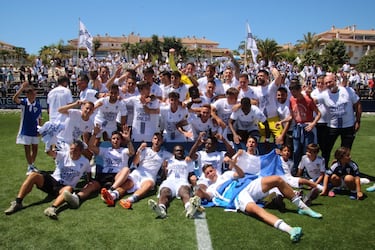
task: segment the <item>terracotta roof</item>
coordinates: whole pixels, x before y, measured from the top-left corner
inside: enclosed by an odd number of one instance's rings
[[[337,33],[341,35],[362,35],[375,36],[375,31],[374,29],[366,30],[360,30],[356,28],[356,25],[352,25],[354,26],[348,26],[344,28],[337,28],[334,26],[332,26],[330,30],[326,31],[323,32],[316,35],[320,37],[325,35],[326,34],[335,34]]]

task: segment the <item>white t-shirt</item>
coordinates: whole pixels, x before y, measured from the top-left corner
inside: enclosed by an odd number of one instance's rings
[[[124,103],[126,104],[127,114],[126,124],[129,126],[131,126],[133,122],[134,116],[134,110],[133,103],[128,101],[130,97],[136,96],[140,94],[139,93],[137,89],[136,90],[134,93],[126,93],[120,92],[120,97],[122,98]],[[120,123],[121,119],[120,113],[115,120]]]
[[[168,98],[168,94],[172,92],[175,92],[179,94],[179,101],[181,102],[185,101],[188,93],[188,89],[186,85],[184,84],[182,85],[177,88],[175,88],[171,85],[170,84],[170,88],[167,89],[167,96]]]
[[[284,120],[286,118],[290,116],[290,110],[289,106],[290,106],[289,100],[286,100],[284,104],[277,102],[277,112],[280,120]],[[293,124],[295,123],[293,119],[292,118],[291,124],[288,131],[293,131]],[[284,126],[287,124],[281,124]]]
[[[188,161],[182,160],[178,160],[174,158],[176,157],[173,157],[167,160],[167,179],[169,180],[171,179],[181,181],[187,182],[185,183],[188,184],[188,180],[189,174],[190,173],[194,171],[194,162],[192,161],[186,162]]]
[[[82,113],[80,110],[74,109],[69,109],[68,112],[68,117],[64,122],[64,130],[63,130],[57,135],[57,139],[60,141],[64,141],[65,143],[70,144],[72,143],[74,139],[80,138],[85,132],[90,132],[92,131],[94,127],[94,123],[92,117],[87,121],[82,120]]]
[[[298,169],[302,169],[303,171],[305,168],[308,175],[311,179],[315,180],[320,176],[323,171],[324,174],[325,170],[325,161],[323,157],[319,156],[318,155],[314,161],[312,161],[305,155],[304,155],[301,160],[298,166]]]
[[[118,100],[114,103],[110,103],[109,100],[109,96],[101,98],[96,102],[96,104],[100,102],[102,105],[98,108],[98,112],[95,117],[94,122],[96,124],[100,124],[101,128],[107,131],[114,131],[117,129],[117,125],[116,120],[118,114],[120,114],[120,116],[125,116],[127,115],[127,111],[125,103],[121,100]]]
[[[59,121],[61,116],[62,121],[65,118],[66,116],[58,112],[59,108],[73,102],[72,93],[71,95],[71,90],[65,87],[61,86],[57,86],[49,92],[47,97],[47,101],[49,108],[49,120],[52,121]]]
[[[316,105],[319,110],[321,114],[321,118],[318,121],[318,123],[327,123],[328,121],[328,117],[327,110],[325,105],[321,103],[317,103]],[[320,90],[316,88],[311,92],[311,96],[314,100],[315,99],[319,98],[319,94],[320,95],[324,92],[328,91],[328,89],[327,89],[322,92],[318,91]]]
[[[165,160],[169,159],[174,156],[170,152],[163,150],[162,149],[157,152],[148,147],[141,151],[139,166],[133,171],[138,171],[149,178],[152,178],[155,182],[157,174],[162,164]]]
[[[99,156],[102,157],[103,161],[103,167],[101,172],[104,173],[118,173],[122,169],[125,167],[128,167],[129,153],[129,152],[128,148],[123,148],[115,149],[111,147],[107,148],[108,147],[99,147]]]
[[[190,117],[189,115],[189,122],[191,126],[193,133],[194,139],[197,139],[199,135],[200,132],[206,132],[206,135],[210,134],[209,133],[209,131],[213,132],[213,133],[217,131],[217,126],[214,126],[214,124],[211,118],[210,118],[205,122],[202,121],[199,117],[195,115],[191,115]]]
[[[278,115],[276,109],[277,111],[277,102],[276,95],[278,87],[277,86],[274,81],[273,81],[266,86],[264,86],[250,87],[253,89],[259,103],[258,105],[260,110],[264,113],[264,115],[268,118],[274,117]]]
[[[143,141],[150,142],[154,133],[158,131],[159,125],[159,114],[147,114],[144,109],[139,96],[133,96],[128,99],[128,102],[132,104],[134,112],[134,116],[132,124],[132,137],[135,142],[139,142]],[[149,109],[156,109],[160,108],[160,103],[158,99],[156,99],[146,104]]]
[[[151,86],[150,94],[151,93],[153,95],[160,97],[162,97],[163,94],[162,90],[160,86],[153,82]]]
[[[185,136],[177,130],[176,125],[178,123],[182,121],[187,119],[189,114],[187,109],[180,106],[178,106],[178,109],[173,113],[170,108],[170,104],[161,108],[161,122],[160,126],[163,131],[163,136],[165,141],[168,142],[184,142],[187,140]]]
[[[239,102],[242,98],[247,97],[251,99],[258,99],[257,95],[255,93],[253,88],[249,87],[247,91],[242,91],[244,90],[240,89],[238,97]]]
[[[226,98],[221,98],[213,103],[212,106],[216,108],[216,112],[218,116],[222,119],[225,124],[228,124],[229,119],[231,114],[233,111],[232,109],[233,105],[228,103],[228,102]]]
[[[215,90],[215,95],[224,95],[225,93],[223,85],[220,79],[216,78],[214,78],[215,84],[216,85]],[[202,77],[197,80],[198,84],[199,84],[198,87],[200,91],[200,92],[204,92],[206,90],[206,86],[208,82],[208,80],[206,76],[204,77]]]
[[[56,168],[52,176],[55,180],[61,182],[65,185],[75,187],[81,177],[85,172],[88,173],[92,170],[88,159],[82,156],[77,160],[72,160],[70,156],[70,151],[57,151],[56,158],[55,157]]]
[[[92,89],[86,88],[86,89],[80,92],[80,100],[85,101],[90,101],[94,103],[97,101],[97,97],[95,96],[99,93],[94,89]]]
[[[231,114],[230,119],[235,120],[236,128],[240,130],[243,130],[251,132],[251,131],[255,131],[259,130],[258,125],[259,122],[263,122],[267,121],[265,116],[260,110],[257,106],[251,105],[251,109],[249,113],[245,114],[242,109],[239,109]]]
[[[333,128],[343,128],[352,127],[355,122],[355,118],[353,105],[359,101],[359,98],[352,88],[349,87],[347,88],[339,86],[338,90],[335,94],[330,91],[327,91],[321,94],[318,99],[318,103],[322,103],[326,106],[328,113],[328,122],[327,126]]]
[[[206,191],[211,197],[211,198],[215,197],[216,194],[217,196],[217,191],[223,184],[229,180],[234,179],[234,176],[235,172],[233,171],[227,171],[222,174],[218,174],[216,181],[216,182],[213,183],[209,181],[208,183],[209,185]]]
[[[202,172],[202,167],[206,164],[212,165],[216,170],[218,174],[221,174],[222,172],[223,161],[226,153],[225,151],[216,151],[207,153],[205,150],[201,150],[196,152],[197,156],[197,160],[199,168],[198,173],[201,177],[199,178],[205,178],[203,173]]]

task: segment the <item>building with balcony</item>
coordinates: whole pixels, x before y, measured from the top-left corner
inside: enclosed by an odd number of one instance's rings
[[[106,34],[103,36],[99,35],[93,36],[93,40],[99,41],[101,45],[95,53],[95,57],[105,57],[109,54],[119,54],[124,56],[126,54],[123,50],[122,44],[127,44],[125,43],[133,44],[152,41],[152,37],[142,37],[138,34],[132,32],[128,35],[123,35],[120,37],[113,37]],[[192,51],[200,49],[205,56],[211,58],[219,57],[223,56],[225,51],[229,49],[225,48],[219,48],[219,43],[209,40],[204,37],[200,38],[193,36],[189,37],[178,38],[176,39],[180,39],[183,46]],[[72,45],[73,47],[77,47],[78,39],[68,40],[69,45]],[[161,42],[163,41],[163,37],[158,37]],[[80,50],[85,51],[85,48],[81,47]]]
[[[322,49],[326,44],[335,39],[341,41],[345,44],[346,51],[350,58],[349,63],[354,65],[358,63],[361,58],[365,55],[371,50],[375,49],[375,29],[367,30],[361,30],[357,29],[356,25],[352,25],[344,28],[337,28],[332,25],[331,29],[315,35],[315,39],[316,37],[320,43]]]

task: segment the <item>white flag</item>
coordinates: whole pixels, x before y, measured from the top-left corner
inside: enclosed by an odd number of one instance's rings
[[[84,24],[80,21],[79,26],[79,42],[78,46],[81,47],[81,46],[86,47],[86,48],[90,57],[91,56],[93,55],[93,38],[86,28]]]
[[[256,60],[258,53],[258,51],[255,39],[253,38],[249,24],[247,24],[247,49],[250,50],[252,55],[254,65],[257,61]]]

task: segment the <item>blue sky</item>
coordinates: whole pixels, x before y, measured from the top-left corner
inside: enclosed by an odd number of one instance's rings
[[[245,41],[246,33],[246,21],[250,24],[253,35],[261,39],[273,39],[281,45],[288,43],[295,44],[297,40],[301,40],[306,32],[320,33],[329,29],[334,25],[340,29],[350,25],[356,25],[358,29],[370,29],[375,28],[374,13],[375,2],[364,0],[358,0],[349,2],[340,0],[327,0],[303,1],[291,0],[283,1],[225,0],[208,1],[196,0],[167,0],[163,1],[147,0],[140,1],[118,0],[107,1],[103,0],[82,1],[78,0],[53,1],[47,0],[25,0],[11,1],[7,0],[1,4],[0,21],[1,25],[0,40],[19,47],[24,47],[29,54],[36,54],[45,45],[57,44],[60,40],[67,41],[78,37],[78,23],[79,17],[86,26],[89,32],[94,36],[98,34],[102,35],[116,36],[127,35],[132,32],[146,37],[155,34],[159,36],[176,37],[183,37],[190,36],[203,37],[219,43],[220,48],[237,49],[241,41]]]

